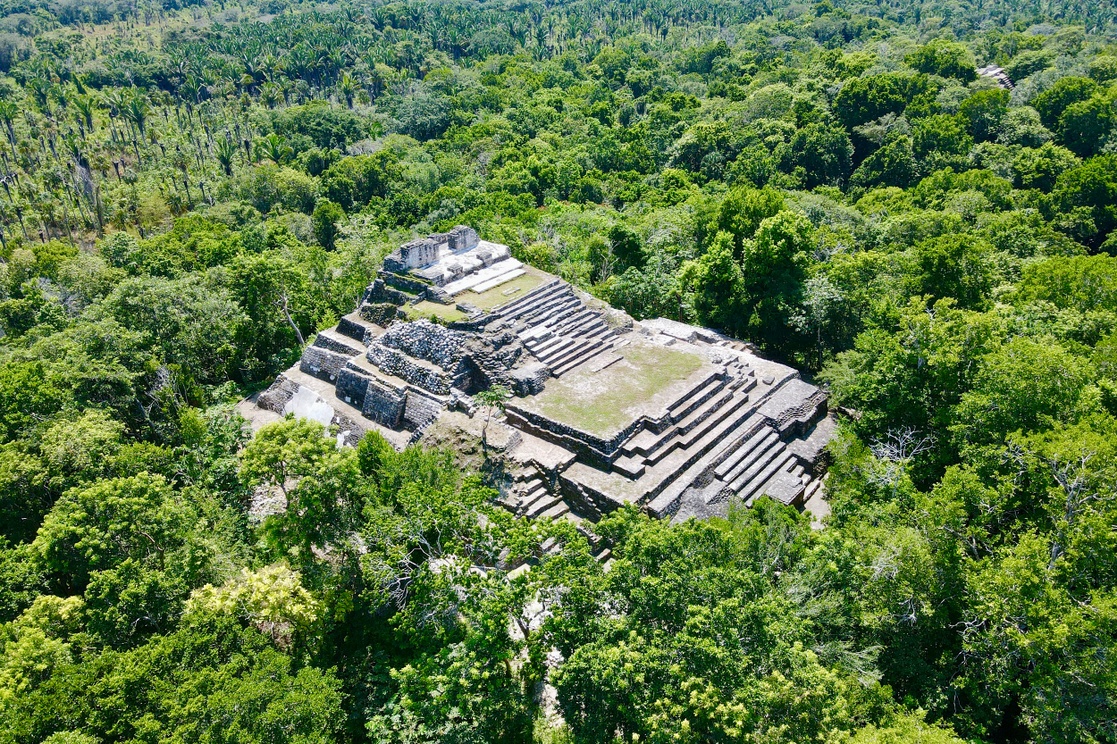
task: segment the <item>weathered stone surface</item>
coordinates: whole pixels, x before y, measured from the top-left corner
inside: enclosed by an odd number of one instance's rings
[[[537,394],[543,391],[546,380],[551,377],[551,369],[541,362],[533,362],[512,371],[508,377],[514,394],[520,397],[524,397]]]
[[[465,338],[463,334],[446,328],[426,320],[397,323],[388,328],[379,341],[383,345],[400,351],[407,355],[433,363],[448,371],[453,370],[461,356],[461,348]]]
[[[477,232],[473,228],[462,225],[457,225],[450,231],[448,239],[450,250],[457,252],[474,249],[478,244],[480,240]]]
[[[305,350],[300,365],[258,397],[258,406],[277,413],[288,411],[326,420],[358,437],[359,428],[350,417],[385,426],[396,444],[418,440],[447,409],[471,415],[475,408],[470,396],[495,384],[507,385],[517,397],[507,403],[503,426],[511,427],[505,454],[528,471],[500,501],[520,514],[592,520],[624,504],[637,504],[651,514],[674,519],[724,513],[730,503],[750,503],[764,495],[821,513],[824,449],[833,432],[824,393],[786,366],[758,357],[750,346],[713,331],[663,319],[635,322],[623,312],[605,306],[556,278],[546,278],[492,310],[485,304],[461,305],[470,317],[449,327],[426,320],[403,322],[399,306],[424,296],[451,302],[452,291],[499,291],[489,283],[522,271],[540,273],[509,258],[508,247],[482,241],[472,228],[461,226],[405,244],[388,258],[356,310]],[[336,402],[326,401],[322,390],[335,392]]]
[[[367,384],[362,410],[363,415],[385,426],[392,428],[399,428],[402,422],[408,396],[406,392],[391,387],[375,379],[370,379]]]
[[[362,318],[370,322],[380,326],[388,326],[398,318],[399,314],[399,305],[390,302],[376,303],[369,302],[361,304],[359,311]]]
[[[339,373],[351,356],[350,354],[343,354],[318,346],[310,346],[305,349],[299,367],[302,372],[330,382],[336,382]]]

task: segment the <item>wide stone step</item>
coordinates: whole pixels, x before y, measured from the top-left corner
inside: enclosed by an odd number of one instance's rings
[[[686,417],[675,424],[676,428],[683,433],[688,432],[714,414],[723,406],[729,402],[735,395],[734,391],[724,387],[715,392],[708,398],[690,412]]]
[[[582,303],[571,293],[555,297],[554,301],[546,303],[524,314],[521,318],[527,322],[545,325],[553,328],[552,318],[567,311],[576,309]]]
[[[539,346],[533,349],[529,348],[534,355],[551,366],[554,361],[565,356],[585,342],[575,338],[563,336],[558,336],[554,342]]]
[[[785,451],[777,457],[762,471],[742,488],[735,492],[742,502],[748,505],[760,494],[764,485],[778,472],[788,467],[793,460],[793,456]]]
[[[769,435],[774,433],[770,428],[760,427],[741,441],[740,445],[733,454],[721,463],[714,472],[718,478],[725,480],[730,472],[734,471],[739,465],[757,452],[757,447],[766,446],[765,440],[769,439]]]
[[[668,415],[674,421],[680,420],[695,405],[704,400],[703,396],[709,393],[712,388],[717,388],[724,384],[723,375],[719,372],[714,372],[699,383],[688,390],[675,401],[668,406]]]
[[[532,354],[540,358],[551,350],[562,348],[573,343],[573,339],[563,336],[555,336],[544,338],[538,340],[532,339],[525,341],[525,345]]]
[[[759,420],[744,408],[739,413],[728,417],[717,426],[709,431],[703,439],[696,442],[692,452],[701,454],[695,455],[688,452],[685,461],[676,465],[674,461],[664,464],[670,467],[685,468],[662,486],[660,491],[652,497],[647,507],[650,512],[658,516],[674,513],[683,493],[699,477],[712,467],[725,453],[727,449],[735,444],[736,437],[732,434],[740,427],[750,429],[758,424]]]
[[[569,506],[563,500],[558,500],[557,503],[546,510],[536,515],[536,518],[557,519],[564,516],[570,512]]]
[[[730,483],[752,466],[772,448],[778,443],[778,435],[769,427],[764,427],[760,432],[752,437],[730,458],[718,468],[717,475],[723,480]]]
[[[768,443],[762,450],[757,452],[755,456],[728,473],[726,478],[731,491],[738,493],[760,473],[782,454],[786,453],[786,449],[780,441],[776,440]]]
[[[570,371],[596,359],[610,350],[611,346],[601,343],[594,343],[591,349],[586,353],[573,358],[565,363],[555,367],[553,371],[556,377],[560,377]]]
[[[506,319],[513,313],[539,300],[539,298],[547,296],[551,293],[561,288],[562,281],[556,278],[533,289],[526,294],[500,306],[494,310],[494,314]]]
[[[608,338],[616,334],[616,330],[608,326],[603,319],[599,318],[598,321],[589,328],[579,334],[583,338],[596,338],[603,340]]]
[[[373,338],[378,337],[382,329],[361,317],[356,311],[342,317],[336,327],[336,331],[340,334],[346,336],[364,344]]]
[[[589,326],[595,321],[599,320],[597,314],[583,306],[583,308],[572,316],[559,325],[554,326],[556,331],[561,334],[573,336],[580,335],[579,330]]]
[[[527,517],[532,518],[536,518],[552,508],[557,504],[561,504],[563,502],[558,498],[547,493],[544,497],[535,500],[524,512]]]
[[[350,337],[337,332],[336,329],[325,329],[318,332],[313,345],[317,347],[325,348],[336,353],[352,356],[364,353],[366,347],[360,342]]]
[[[574,302],[569,304],[553,314],[546,319],[546,325],[556,330],[557,333],[564,333],[563,329],[567,323],[585,309],[585,304],[575,297]]]
[[[654,465],[660,461],[675,448],[688,449],[707,434],[712,429],[716,429],[725,417],[717,415],[709,415],[688,432],[681,432],[677,427],[673,430],[677,433],[674,438],[665,440],[665,444],[656,449],[645,459],[649,465]],[[727,416],[732,416],[735,411],[745,408],[747,403],[747,397],[734,393],[731,399],[726,403],[719,407],[719,411],[724,410]]]
[[[587,341],[580,339],[570,339],[571,343],[567,346],[548,355],[545,360],[548,365],[555,369],[566,364],[571,360],[583,356],[588,352],[600,346],[599,342]]]
[[[525,496],[520,502],[517,511],[523,514],[527,514],[541,502],[546,501],[550,501],[553,497],[542,487]]]

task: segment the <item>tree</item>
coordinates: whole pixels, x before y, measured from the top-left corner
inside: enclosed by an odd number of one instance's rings
[[[774,188],[757,189],[736,187],[729,191],[719,206],[715,223],[711,228],[711,232],[723,231],[728,233],[733,237],[734,255],[740,260],[744,241],[753,237],[763,220],[776,215],[783,209],[785,202],[783,194]]]
[[[734,333],[740,333],[745,327],[740,312],[741,293],[744,287],[744,278],[740,266],[734,258],[732,237],[729,233],[719,232],[711,245],[699,259],[684,266],[682,281],[694,290],[694,308],[700,322]]]
[[[1059,134],[1066,147],[1080,157],[1085,158],[1098,154],[1109,140],[1109,136],[1117,127],[1117,92],[1097,92],[1086,100],[1070,104],[1064,111],[1059,121]]]
[[[1094,379],[1095,371],[1087,360],[1067,351],[1052,337],[1038,339],[1016,338],[983,358],[971,389],[964,393],[953,416],[953,430],[961,445],[1000,444],[1009,433],[1020,430],[1029,432],[1048,427],[1053,421],[1065,421],[1074,418],[1078,399],[1084,387]]]
[[[73,489],[60,498],[46,518],[33,543],[36,559],[59,586],[80,592],[86,587],[93,572],[110,569],[129,559],[151,568],[166,569],[189,554],[179,553],[186,548],[190,510],[178,500],[163,477],[143,473],[137,476],[103,480],[82,488]]]
[[[967,83],[976,79],[976,68],[973,56],[963,44],[942,39],[936,39],[920,47],[914,52],[905,57],[905,63],[922,73],[955,78]]]
[[[1059,79],[1051,87],[1035,96],[1030,103],[1038,112],[1045,127],[1053,131],[1058,131],[1063,113],[1073,104],[1089,99],[1097,89],[1097,85],[1094,81],[1087,78],[1068,76]]]
[[[847,133],[838,127],[817,123],[813,123],[796,131],[786,150],[785,161],[790,169],[800,169],[804,186],[810,188],[821,185],[839,185],[844,183],[850,174],[852,167],[853,146]]]
[[[345,218],[345,212],[339,205],[327,199],[319,199],[312,215],[315,237],[319,244],[328,250],[334,250],[336,246],[335,242],[339,232],[339,225]]]
[[[911,295],[928,295],[936,299],[949,298],[956,300],[959,307],[978,309],[986,302],[995,277],[990,268],[991,247],[982,240],[967,235],[950,235],[921,241],[912,250],[914,265]]]
[[[969,130],[974,139],[979,142],[987,141],[995,138],[1004,119],[1008,112],[1009,92],[1000,88],[977,91],[964,100],[959,107],[959,113],[969,122]]]
[[[793,334],[795,313],[800,304],[812,247],[812,231],[810,223],[798,213],[785,210],[762,221],[753,239],[744,245],[741,267],[743,309],[750,336],[766,347],[786,352],[794,348],[797,342]]]
[[[929,172],[946,167],[954,167],[959,171],[973,146],[973,139],[967,130],[967,123],[964,118],[956,115],[937,114],[917,119],[912,126],[912,150],[915,157],[926,164],[925,168]]]
[[[477,405],[484,408],[486,412],[484,425],[482,429],[482,443],[487,446],[487,430],[494,411],[503,412],[505,403],[511,395],[510,391],[505,387],[500,385],[494,385],[476,394],[473,399]]]
[[[1056,180],[1052,200],[1059,211],[1065,214],[1081,213],[1088,221],[1088,233],[1084,235],[1073,235],[1088,246],[1097,249],[1117,227],[1117,179],[1114,175],[1117,164],[1117,155],[1104,155],[1092,159],[1059,175]]]
[[[302,561],[311,561],[313,548],[342,547],[353,529],[364,498],[356,452],[351,449],[340,449],[321,424],[305,419],[290,418],[262,428],[241,454],[240,476],[247,487],[263,487],[274,490],[282,500],[280,512],[267,518],[264,527],[271,546],[276,555],[294,554]]]
[[[911,137],[900,136],[885,144],[864,160],[850,178],[850,187],[855,188],[870,188],[874,186],[893,186],[904,188],[910,185],[915,180],[917,172],[917,164],[914,156]]]

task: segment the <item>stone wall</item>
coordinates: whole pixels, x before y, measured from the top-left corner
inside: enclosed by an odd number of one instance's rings
[[[400,247],[400,256],[404,264],[411,269],[426,266],[438,260],[439,256],[439,244],[430,238],[423,238],[408,242]]]
[[[510,371],[508,379],[514,394],[521,397],[542,393],[546,382],[551,376],[551,369],[541,362],[533,362],[523,367]]]
[[[465,335],[426,320],[419,320],[408,323],[399,323],[390,327],[378,341],[383,345],[401,351],[409,356],[428,361],[449,372],[455,369],[462,354],[461,349]]]
[[[389,303],[363,303],[358,310],[359,314],[363,319],[380,326],[387,326],[397,319],[400,312],[397,304]]]
[[[411,384],[437,394],[449,394],[454,378],[442,371],[422,366],[398,350],[379,344],[373,344],[369,349],[367,358],[384,372],[399,378]]]
[[[474,249],[479,243],[479,237],[477,233],[473,228],[463,225],[458,225],[451,229],[448,237],[449,249],[456,252]]]
[[[369,379],[365,393],[362,411],[363,415],[389,428],[398,429],[402,423],[408,396],[407,391],[391,388],[375,379]]]
[[[291,381],[285,375],[280,374],[272,385],[266,390],[257,396],[256,404],[259,408],[282,414],[284,408],[298,389],[298,383]]]
[[[368,384],[371,378],[361,370],[348,366],[339,372],[335,390],[338,398],[358,409],[363,409]]]
[[[363,302],[368,304],[383,303],[389,303],[397,306],[411,303],[418,299],[418,295],[413,295],[399,289],[390,286],[382,279],[377,278],[366,290]]]
[[[342,354],[317,346],[309,346],[304,351],[300,363],[300,371],[328,382],[335,382],[340,372],[345,366],[352,355],[348,354]]]
[[[347,342],[344,340],[326,333],[319,333],[316,337],[313,346],[329,350],[333,352],[351,357],[361,353],[361,349],[353,348],[357,345],[351,341]]]
[[[443,408],[443,402],[428,397],[410,390],[406,398],[406,405],[403,411],[403,421],[406,426],[414,430],[424,429],[440,414]]]

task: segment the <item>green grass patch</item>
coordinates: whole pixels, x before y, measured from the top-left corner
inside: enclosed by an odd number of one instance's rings
[[[547,277],[525,266],[526,273],[514,279],[492,288],[482,293],[478,293],[468,290],[458,295],[455,299],[460,302],[464,302],[472,304],[484,311],[488,311],[499,306],[515,300],[523,296],[544,282]]]
[[[468,317],[453,305],[446,305],[425,300],[413,305],[408,305],[403,308],[409,320],[430,319],[443,324],[464,320]]]
[[[557,380],[548,381],[545,391],[528,404],[546,416],[597,436],[609,436],[628,425],[634,418],[645,412],[654,397],[671,386],[688,378],[703,366],[704,360],[696,354],[660,347],[631,344],[617,351],[624,359],[595,374],[584,367]]]

